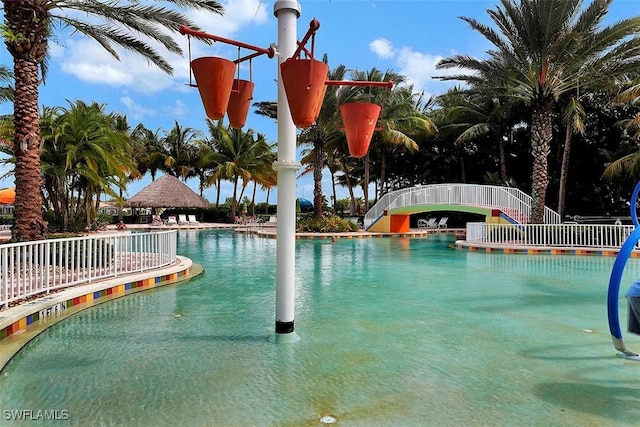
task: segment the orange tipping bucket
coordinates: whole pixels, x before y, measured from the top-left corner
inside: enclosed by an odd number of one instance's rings
[[[379,105],[371,103],[348,103],[342,105],[340,109],[350,153],[352,157],[359,158],[364,157],[368,150],[376,125],[381,109]]]
[[[253,92],[255,84],[251,81],[239,79],[234,79],[231,92],[227,108],[227,114],[232,128],[239,129],[245,125],[251,101],[253,98]]]
[[[312,59],[289,59],[280,65],[281,74],[287,98],[294,124],[299,128],[309,128],[316,120],[320,111],[326,90],[326,83],[328,72],[328,66],[322,62]]]
[[[216,120],[223,118],[227,109],[231,92],[236,66],[232,61],[217,57],[204,57],[195,59],[191,62],[191,66],[204,107],[207,117]]]

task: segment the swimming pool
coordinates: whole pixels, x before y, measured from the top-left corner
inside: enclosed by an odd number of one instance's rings
[[[275,295],[275,240],[224,231],[179,231],[178,252],[205,266],[205,274],[188,282],[138,293],[84,310],[43,332],[9,363],[0,377],[0,424],[7,422],[6,410],[67,410],[66,425],[307,426],[335,418],[338,425],[395,426],[634,425],[640,417],[638,363],[615,357],[607,325],[606,294],[613,258],[599,257],[500,255],[450,249],[450,236],[340,240],[333,244],[325,240],[301,240],[296,243],[296,330],[302,339],[294,344],[273,344],[266,339],[273,332]],[[640,261],[630,260],[624,275],[625,287],[640,274]],[[640,338],[626,335],[628,348],[640,351]],[[621,298],[621,313],[626,313],[626,302]]]

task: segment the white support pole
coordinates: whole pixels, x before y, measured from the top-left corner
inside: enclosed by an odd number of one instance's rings
[[[275,332],[273,342],[294,342],[300,340],[294,329],[295,281],[295,238],[296,216],[296,172],[302,167],[296,160],[296,128],[293,122],[280,72],[280,64],[293,55],[297,47],[297,20],[300,15],[300,6],[297,1],[285,0],[277,0],[274,5],[274,13],[278,20],[278,100],[277,105],[278,119],[278,149],[277,160],[272,167],[278,172],[277,215],[277,252],[276,275],[276,309]]]

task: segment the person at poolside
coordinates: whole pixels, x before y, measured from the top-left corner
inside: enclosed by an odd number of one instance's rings
[[[337,238],[336,236],[332,236],[331,241],[331,243],[336,243],[337,239]]]
[[[127,227],[122,220],[117,225],[117,230],[120,231],[124,231],[128,228]]]

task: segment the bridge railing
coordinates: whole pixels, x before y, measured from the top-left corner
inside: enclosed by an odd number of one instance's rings
[[[388,209],[420,205],[467,205],[498,209],[506,213],[519,223],[527,223],[531,213],[531,197],[517,188],[484,185],[464,184],[431,184],[433,185],[418,186],[391,192],[383,196],[366,214],[364,220],[365,229],[371,225]],[[545,213],[544,217],[545,223],[552,224],[561,222],[558,214],[545,206]]]
[[[569,247],[573,248],[577,247],[594,248],[619,249],[626,239],[633,231],[635,227],[631,225],[559,224],[504,224],[468,223],[466,230],[466,242],[471,243],[519,246]],[[640,248],[637,244],[635,248]]]
[[[124,234],[58,239],[0,245],[0,309],[6,309],[11,302],[58,289],[93,282],[99,280],[135,272],[141,272],[172,264],[176,259],[177,234],[175,230],[161,232]]]

